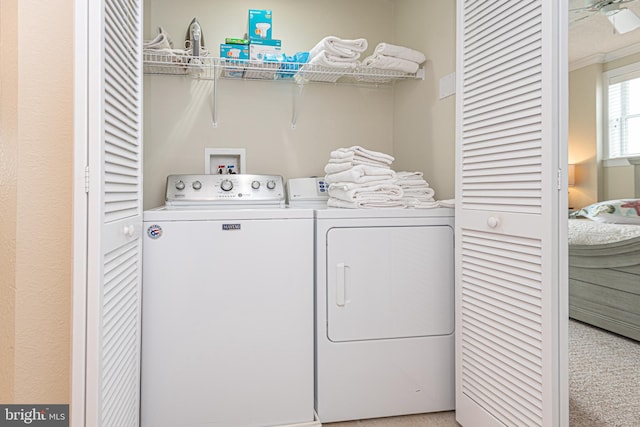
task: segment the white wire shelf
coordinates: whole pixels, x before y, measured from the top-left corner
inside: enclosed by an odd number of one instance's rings
[[[190,76],[194,78],[205,79],[230,78],[252,80],[275,80],[303,84],[311,82],[365,84],[387,85],[399,80],[416,79],[424,79],[424,69],[419,69],[417,73],[406,73],[399,71],[375,68],[358,64],[348,67],[329,67],[320,65],[282,62],[267,62],[247,60],[231,60],[205,56],[195,57],[185,55],[161,53],[150,53],[144,52],[144,73],[151,75],[161,75]]]
[[[358,63],[348,67],[330,67],[313,64],[290,63],[282,62],[268,62],[245,60],[231,60],[205,56],[195,57],[178,53],[144,52],[144,73],[150,75],[159,75],[182,76],[198,79],[211,80],[213,84],[212,97],[212,126],[217,128],[217,81],[223,79],[272,81],[295,83],[299,88],[294,104],[291,123],[291,127],[295,128],[300,105],[300,100],[303,88],[307,83],[318,83],[384,86],[389,86],[400,80],[424,80],[424,69],[420,68],[417,73],[408,73],[392,70],[375,68]]]

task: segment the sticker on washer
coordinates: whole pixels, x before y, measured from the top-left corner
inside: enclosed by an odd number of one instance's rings
[[[157,239],[161,237],[163,233],[163,232],[162,228],[158,225],[153,224],[155,225],[150,225],[147,230],[147,235],[152,239]]]
[[[222,230],[241,230],[241,224],[222,224]]]

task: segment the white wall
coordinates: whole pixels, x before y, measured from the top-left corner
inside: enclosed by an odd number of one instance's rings
[[[602,115],[603,77],[604,72],[636,62],[640,60],[640,55],[636,54],[603,64],[599,63],[593,64],[571,71],[569,75],[569,139],[568,143],[569,157],[569,163],[576,164],[576,186],[569,188],[569,206],[578,208],[586,206],[597,201],[634,197],[634,170],[632,166],[604,166],[602,160],[604,153],[600,153],[604,135],[604,127]]]
[[[576,186],[569,188],[569,206],[577,209],[586,206],[599,200],[598,189],[602,190],[599,163],[598,146],[600,142],[602,129],[601,120],[601,109],[599,105],[601,96],[602,64],[595,64],[572,71],[569,76],[569,108],[568,145],[569,163],[575,164],[575,176]]]
[[[454,198],[455,192],[455,95],[439,100],[439,82],[441,78],[455,72],[456,33],[455,29],[456,11],[456,0],[396,0],[394,35],[397,43],[415,48],[425,53],[428,59],[425,65],[425,80],[419,84],[400,84],[395,86],[394,125],[393,139],[396,170],[422,171],[426,180],[436,192],[436,199],[445,199]]]
[[[1,0],[0,5],[0,135],[0,400],[3,404],[69,404],[70,382],[72,254],[73,124],[73,1]]]
[[[227,37],[242,37],[246,29],[248,8],[268,8],[273,10],[273,37],[282,40],[283,51],[290,54],[311,49],[323,36],[332,35],[349,39],[365,37],[369,43],[368,56],[381,41],[401,44],[424,51],[430,61],[426,64],[427,78],[423,81],[405,81],[397,83],[394,88],[370,88],[340,85],[313,84],[305,86],[295,130],[290,127],[297,85],[268,82],[219,80],[217,103],[218,127],[212,127],[212,82],[179,77],[145,76],[144,177],[145,208],[162,205],[166,175],[173,173],[204,173],[204,148],[247,148],[247,173],[281,173],[287,178],[322,174],[330,151],[336,148],[357,145],[398,156],[393,169],[422,170],[439,198],[451,198],[454,193],[454,97],[441,102],[437,100],[437,79],[455,69],[455,0],[427,2],[416,0],[325,0],[219,1],[191,0],[187,3],[146,0],[145,23],[147,40],[152,38],[160,25],[180,44],[184,39],[187,27],[193,17],[197,17],[203,29],[206,46],[218,57],[218,45]],[[435,13],[439,8],[444,8],[445,14]]]

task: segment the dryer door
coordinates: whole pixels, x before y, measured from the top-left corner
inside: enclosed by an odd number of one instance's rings
[[[448,226],[394,226],[384,227],[331,228],[327,235],[327,302],[328,336],[331,341],[338,342],[440,335],[452,334],[454,326],[453,230]]]

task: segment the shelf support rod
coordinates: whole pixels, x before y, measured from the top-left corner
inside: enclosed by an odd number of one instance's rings
[[[218,81],[217,74],[218,70],[217,69],[217,64],[214,63],[213,75],[212,98],[212,122],[213,128],[217,128],[217,79]]]
[[[298,86],[298,90],[296,95],[294,99],[294,104],[291,124],[291,128],[294,129],[296,128],[296,124],[299,111],[304,87],[304,84],[301,83],[296,86]]]

